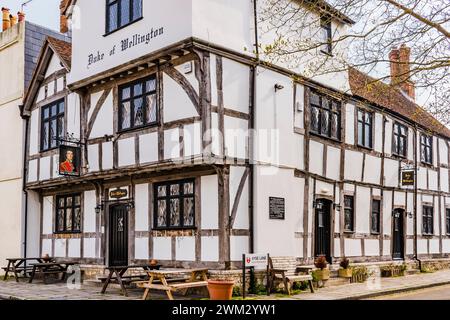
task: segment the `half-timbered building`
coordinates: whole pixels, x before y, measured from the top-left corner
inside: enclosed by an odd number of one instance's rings
[[[271,42],[259,33],[262,28],[255,18],[261,8],[256,1],[169,0],[165,1],[116,0],[98,1],[62,1],[63,20],[73,21],[72,45],[48,39],[24,105],[31,118],[27,156],[27,189],[32,199],[33,242],[39,243],[35,253],[80,260],[86,268],[128,264],[156,259],[166,266],[206,266],[214,270],[239,266],[243,253],[254,252],[297,257],[301,262],[310,263],[317,255],[325,255],[331,263],[345,256],[355,261],[387,261],[417,257],[445,258],[450,252],[449,131],[415,103],[413,85],[407,80],[402,87],[381,83],[354,69],[331,76],[311,79],[281,63],[269,63],[254,44]],[[329,28],[345,33],[352,20],[320,1],[320,5],[308,8],[319,29],[322,14],[331,17]],[[60,164],[74,159],[61,159],[59,146],[75,146],[75,164],[67,166],[77,174],[65,175]],[[406,60],[410,51],[403,47],[392,52],[393,73]],[[417,168],[416,189],[400,179],[406,168]],[[345,52],[345,43],[341,43],[329,50]],[[319,53],[318,59],[333,59]]]

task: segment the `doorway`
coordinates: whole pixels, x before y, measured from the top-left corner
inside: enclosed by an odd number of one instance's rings
[[[325,256],[327,261],[331,264],[331,206],[332,202],[330,200],[322,199],[316,200],[315,217],[315,253],[315,257],[321,256]]]
[[[404,260],[404,209],[395,209],[393,212],[393,251],[392,255],[394,260]]]
[[[128,209],[126,205],[119,204],[121,205],[115,205],[110,207],[109,218],[109,266],[124,266],[128,265]]]

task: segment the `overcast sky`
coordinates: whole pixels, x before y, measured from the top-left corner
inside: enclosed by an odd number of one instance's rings
[[[54,30],[58,31],[59,27],[59,8],[60,0],[33,0],[24,7],[24,11],[26,14],[26,18],[27,20]],[[16,15],[21,8],[22,4],[29,0],[0,0],[0,6],[10,8],[12,14]]]

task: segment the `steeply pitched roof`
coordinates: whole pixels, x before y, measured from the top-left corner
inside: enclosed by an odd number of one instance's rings
[[[52,37],[48,37],[47,40],[49,44],[53,50],[59,57],[64,65],[68,70],[69,71],[71,67],[71,61],[72,47],[71,43],[57,39]]]
[[[395,113],[405,117],[425,128],[450,139],[450,130],[436,119],[428,112],[414,102],[398,89],[381,81],[377,80],[362,72],[354,68],[349,68],[349,77],[350,87],[353,95],[357,96],[377,105],[385,108]]]
[[[355,24],[355,21],[351,19],[351,18],[344,14],[326,1],[324,0],[296,0],[299,1],[303,1],[304,3],[315,7],[322,11],[335,17],[346,23],[351,24]]]

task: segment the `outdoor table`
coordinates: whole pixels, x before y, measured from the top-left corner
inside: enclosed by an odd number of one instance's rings
[[[46,278],[48,274],[53,273],[62,273],[61,281],[64,281],[66,277],[68,268],[71,266],[76,265],[76,263],[70,262],[45,262],[41,263],[35,263],[31,264],[33,267],[31,275],[29,281],[31,284],[34,279],[36,272],[43,274],[44,279],[44,283],[46,283]]]
[[[8,276],[8,272],[13,272],[15,277],[16,282],[19,282],[19,279],[18,274],[22,271],[24,272],[24,276],[26,276],[27,270],[32,270],[32,267],[27,267],[26,264],[27,261],[36,261],[39,263],[43,263],[45,259],[41,258],[7,258],[8,264],[6,268],[3,268],[5,271],[4,279],[2,280],[6,281]]]
[[[148,298],[150,289],[160,290],[165,291],[170,300],[174,300],[172,293],[172,291],[177,291],[182,290],[185,295],[189,288],[200,287],[206,287],[208,278],[207,277],[208,269],[200,268],[196,269],[179,269],[157,270],[153,270],[147,271],[150,278],[147,282],[138,283],[138,286],[146,289],[141,300],[145,300]],[[186,274],[190,276],[185,280],[168,283],[170,280],[168,277],[187,275]],[[156,281],[160,282],[161,284],[154,283]]]
[[[119,284],[121,288],[123,295],[127,297],[128,295],[127,291],[123,282],[123,275],[130,269],[142,269],[145,271],[155,270],[159,269],[162,265],[131,265],[127,266],[110,266],[106,268],[109,272],[102,289],[101,292],[103,294],[105,293],[109,284],[113,279],[113,275],[115,274],[116,275],[115,279]]]

